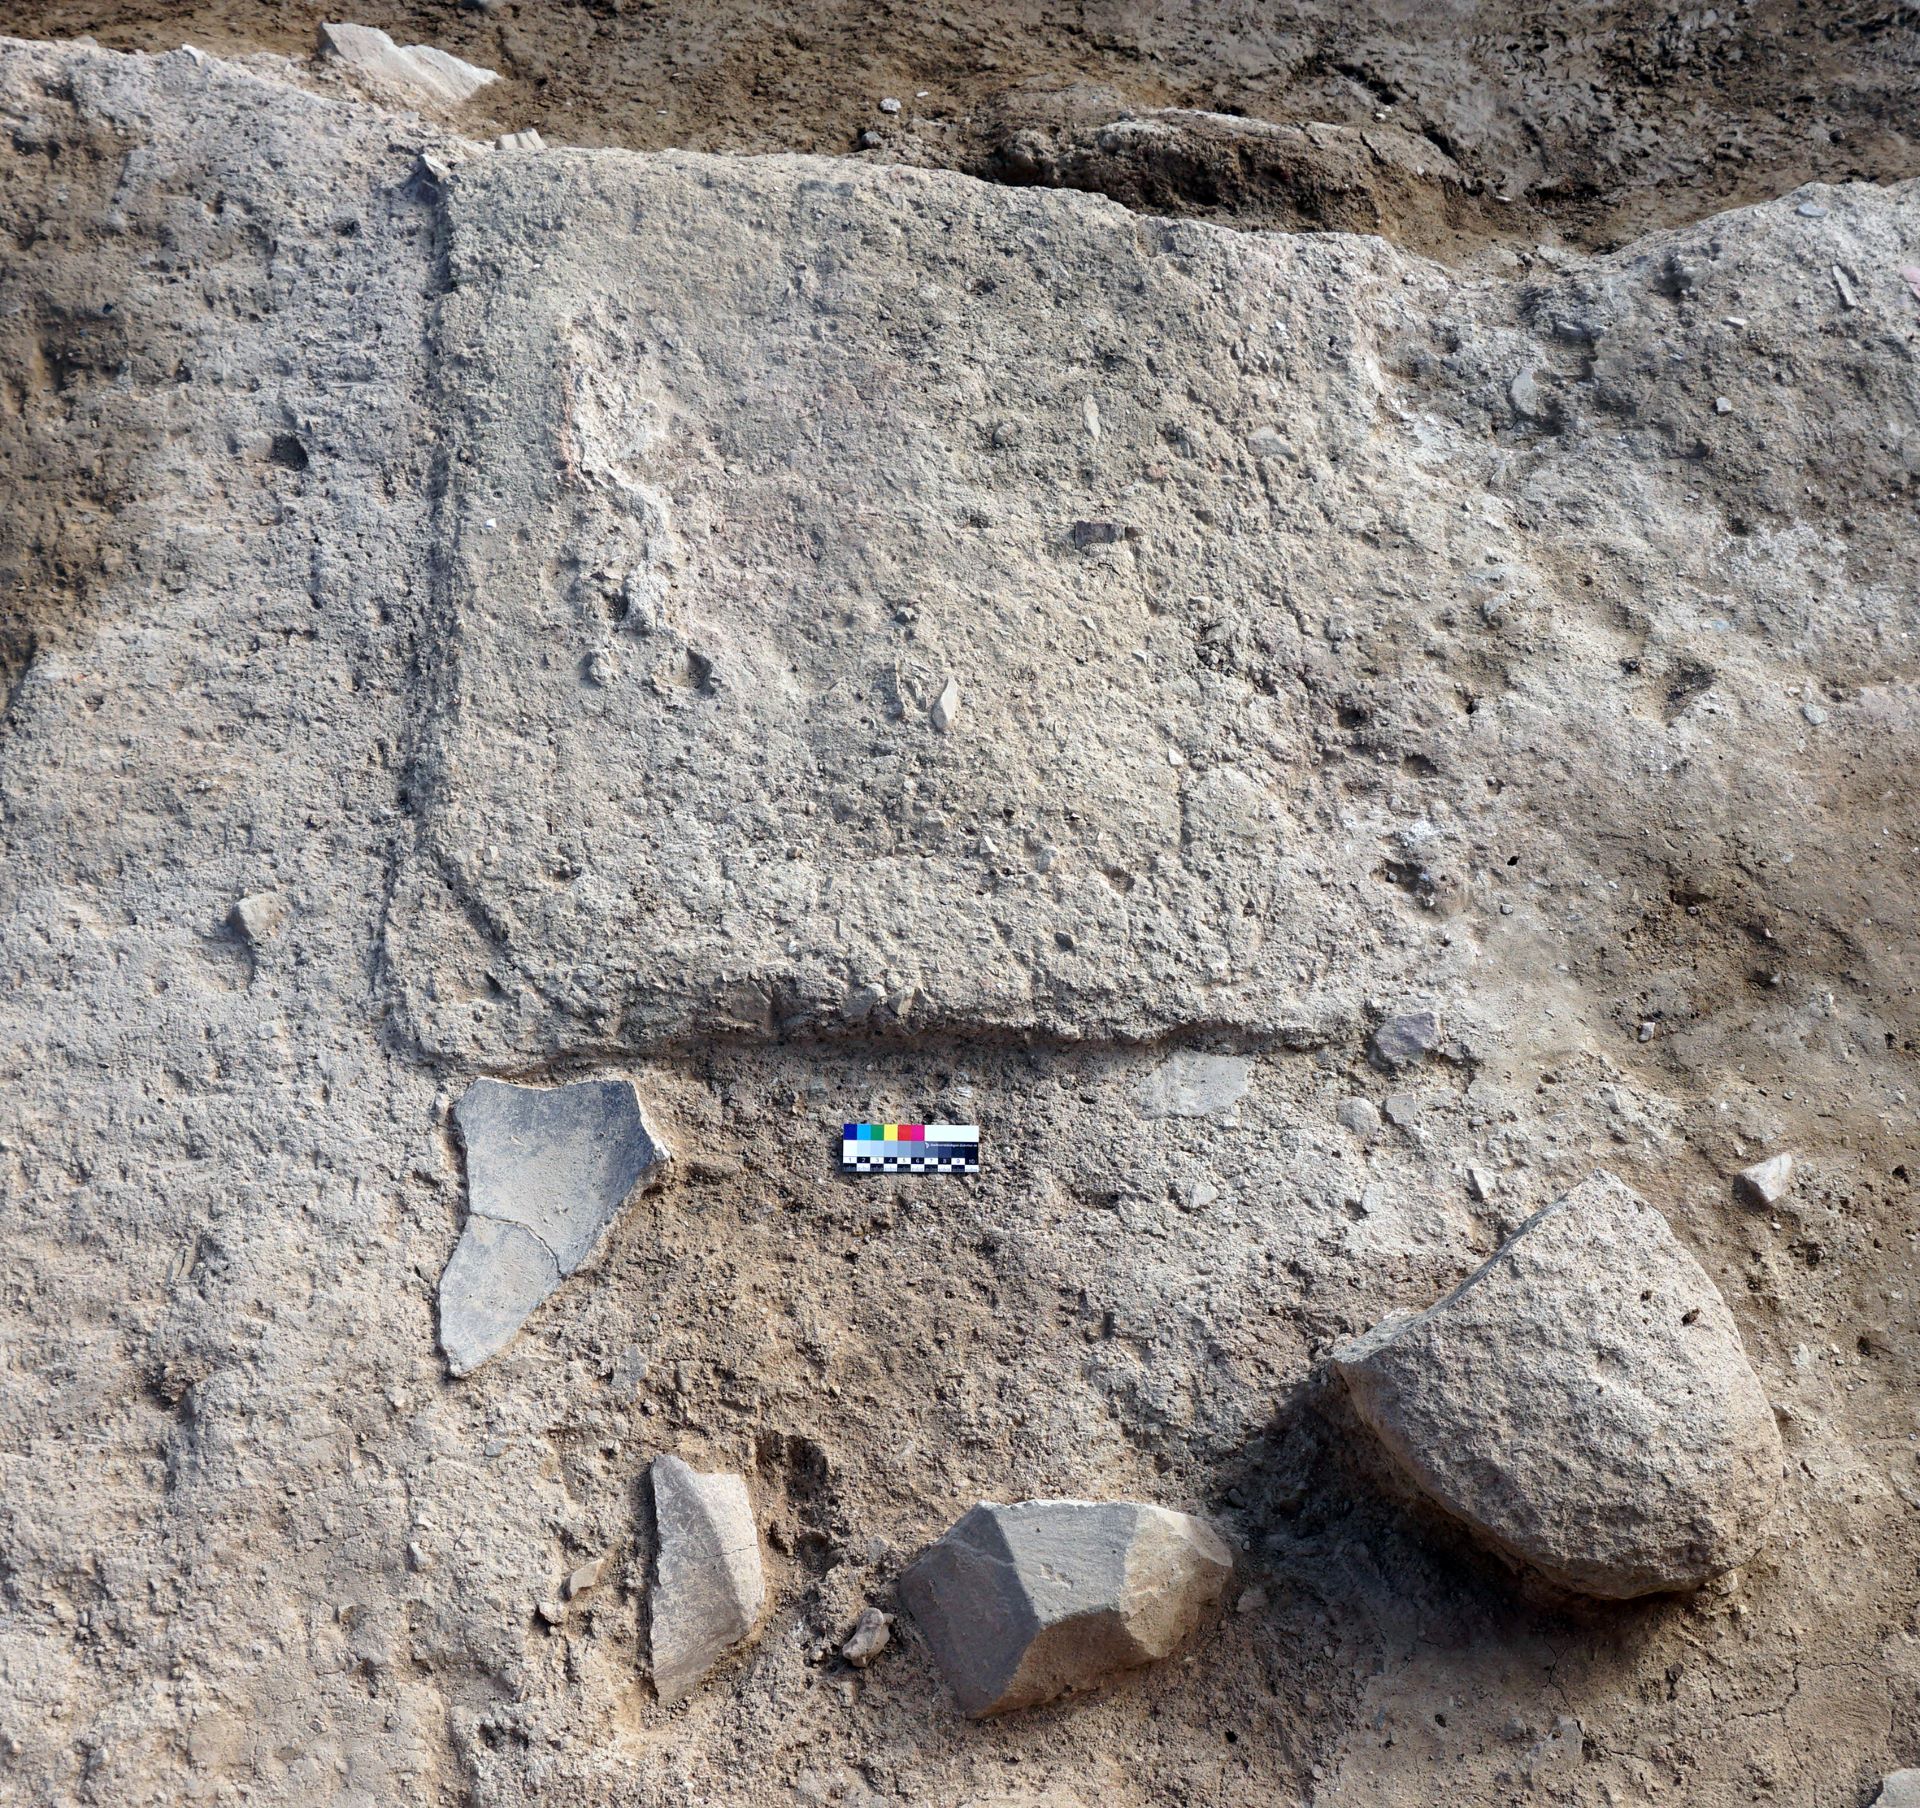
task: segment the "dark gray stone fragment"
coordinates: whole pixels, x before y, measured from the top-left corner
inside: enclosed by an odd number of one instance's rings
[[[920,1557],[901,1579],[902,1594],[965,1714],[974,1719],[1033,1705],[1168,1655],[1193,1633],[1220,1599],[1233,1570],[1232,1554],[1210,1525],[1198,1518],[1145,1503],[1041,1500],[977,1506]]]
[[[587,1260],[637,1184],[665,1159],[665,1151],[649,1130],[630,1080],[586,1081],[555,1088],[534,1088],[481,1078],[470,1087],[453,1112],[466,1149],[469,1218],[440,1284],[440,1336],[453,1373],[464,1376],[506,1345],[534,1308]]]

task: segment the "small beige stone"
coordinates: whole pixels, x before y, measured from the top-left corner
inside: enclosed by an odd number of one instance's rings
[[[933,728],[942,733],[949,731],[957,717],[960,706],[960,692],[956,680],[949,678],[931,708],[929,713]]]
[[[242,897],[232,908],[230,919],[252,947],[259,948],[274,940],[281,932],[291,912],[286,901],[279,893],[265,892]]]
[[[841,1654],[848,1663],[857,1668],[865,1668],[890,1643],[893,1617],[870,1605],[863,1609],[849,1637],[843,1645]]]

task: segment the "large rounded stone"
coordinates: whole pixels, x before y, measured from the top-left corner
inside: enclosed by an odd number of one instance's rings
[[[1414,1484],[1496,1549],[1580,1593],[1611,1599],[1691,1588],[1745,1560],[1757,1546],[1779,1485],[1783,1454],[1773,1416],[1720,1293],[1660,1214],[1611,1175],[1600,1173],[1533,1217],[1475,1274],[1425,1312],[1397,1314],[1336,1350],[1334,1359],[1359,1412]]]

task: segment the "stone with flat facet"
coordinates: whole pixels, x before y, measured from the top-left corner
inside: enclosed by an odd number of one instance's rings
[[[637,1185],[667,1154],[646,1123],[633,1084],[626,1080],[585,1081],[554,1088],[537,1088],[483,1079],[474,1082],[453,1110],[466,1152],[469,1217],[439,1284],[440,1339],[454,1375],[466,1375],[505,1346],[536,1307],[588,1259]]]
[[[1233,1569],[1232,1553],[1210,1525],[1196,1517],[1143,1503],[1057,1499],[977,1506],[917,1560],[902,1578],[901,1591],[963,1711],[974,1719],[1040,1703],[1167,1656],[1194,1633],[1221,1599]]]
[[[746,1484],[738,1474],[696,1472],[674,1455],[660,1455],[650,1466],[657,1543],[651,1603],[650,1648],[654,1689],[663,1702],[683,1700],[725,1657],[753,1638],[765,1607],[766,1589],[757,1529]]]

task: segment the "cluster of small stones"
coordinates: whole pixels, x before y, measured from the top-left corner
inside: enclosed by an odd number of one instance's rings
[[[1723,1298],[1662,1216],[1612,1175],[1599,1173],[1528,1220],[1482,1268],[1424,1312],[1398,1312],[1333,1352],[1353,1405],[1406,1481],[1498,1555],[1568,1590],[1604,1600],[1692,1589],[1740,1564],[1757,1548],[1777,1493],[1784,1459],[1773,1416]],[[1166,1657],[1196,1636],[1217,1609],[1235,1569],[1232,1550],[1205,1519],[1143,1502],[1055,1499],[975,1506],[904,1572],[900,1593],[963,1713],[976,1719],[1046,1702]],[[633,1193],[668,1160],[629,1080],[535,1088],[477,1080],[454,1109],[467,1154],[470,1215],[441,1283],[441,1338],[454,1374],[465,1374],[506,1345],[530,1313],[597,1248]],[[650,1636],[653,1685],[662,1702],[680,1701],[759,1632],[769,1595],[747,1481],[660,1455],[649,1471],[656,1533]],[[1140,1103],[1147,1116],[1229,1110],[1246,1083],[1242,1060],[1193,1054],[1154,1077]],[[1390,1070],[1419,1059],[1440,1035],[1433,1017],[1415,1013],[1380,1026],[1374,1057]],[[864,1668],[890,1643],[892,1617],[869,1607],[843,1646],[848,1663]],[[1792,1176],[1784,1156],[1738,1177],[1741,1194],[1771,1204]],[[597,1583],[598,1573],[568,1579],[569,1595]]]

